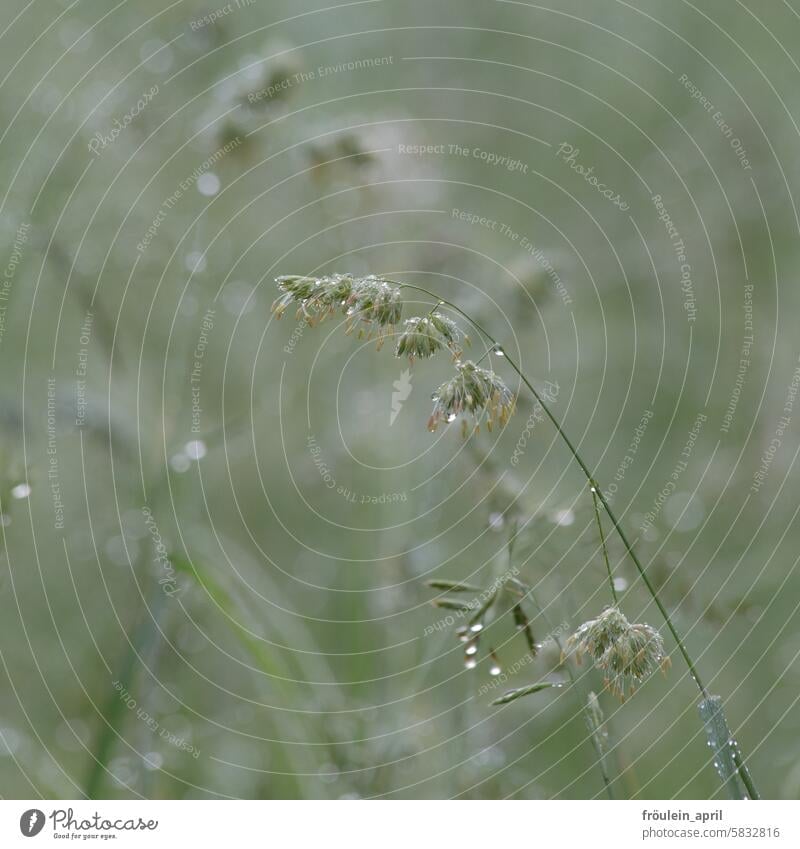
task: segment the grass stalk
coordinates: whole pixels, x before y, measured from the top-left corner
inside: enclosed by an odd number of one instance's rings
[[[564,658],[564,665],[571,683],[578,693],[582,704],[582,711],[590,731],[590,735],[595,752],[597,765],[601,774],[606,794],[610,800],[615,800],[615,795],[605,756],[594,729],[595,725],[588,708],[588,698],[581,686],[568,658]],[[539,603],[532,588],[526,587],[528,596],[542,618],[548,630],[549,636],[553,639],[561,654],[564,655],[564,647],[557,630],[543,608]],[[508,546],[508,563],[509,569],[513,568],[513,549],[517,531],[516,523],[512,526]]]
[[[117,678],[129,692],[138,673],[138,662],[149,655],[154,648],[165,608],[166,597],[158,583],[154,582],[150,598],[145,601],[140,612],[140,618],[130,637],[126,636],[127,645],[123,651],[118,669]],[[84,786],[84,792],[88,799],[106,798],[101,792],[106,778],[110,774],[109,765],[115,744],[120,737],[120,729],[129,710],[117,690],[112,687],[101,717],[102,721],[96,743],[93,748],[93,757]]]
[[[610,590],[614,605],[618,607],[618,598],[613,578],[612,571],[610,564],[606,541],[598,506],[597,492],[594,486],[590,486],[592,497],[595,517],[597,525],[609,583]]]
[[[548,418],[575,461],[582,471],[625,548],[652,599],[658,608],[686,664],[690,674],[701,694],[703,703],[708,702],[712,697],[699,674],[696,666],[659,595],[615,514],[596,481],[595,476],[544,399],[514,360],[485,328],[457,305],[424,288],[415,285],[396,282],[399,287],[415,290],[435,299],[463,317],[485,338],[492,348],[502,352],[503,357],[532,395]],[[743,758],[738,754],[736,761],[738,775],[751,799],[760,798],[755,784]]]

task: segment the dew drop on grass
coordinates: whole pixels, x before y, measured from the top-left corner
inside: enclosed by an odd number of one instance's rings
[[[500,666],[495,664],[491,667],[489,671],[491,675],[496,676],[500,675],[502,671],[500,667]]]
[[[145,769],[149,771],[160,770],[164,763],[164,758],[159,752],[153,751],[154,752],[149,752],[144,755],[143,760]]]
[[[474,644],[470,644],[472,645],[467,646],[465,650],[466,655],[473,656],[477,653],[478,647]]]
[[[575,521],[575,515],[573,511],[569,509],[554,511],[551,518],[552,522],[558,526],[565,527],[572,525]]]
[[[184,447],[184,452],[187,457],[192,460],[198,461],[206,455],[207,451],[206,444],[201,440],[193,440],[186,443]]]
[[[26,483],[20,483],[12,488],[11,493],[12,497],[16,499],[23,499],[28,497],[31,493],[31,487]]]
[[[726,787],[732,799],[747,798],[746,788],[742,780],[736,758],[737,750],[737,744],[730,731],[722,707],[721,699],[717,696],[711,696],[699,703],[698,709],[705,728],[708,746],[713,750],[713,765]]]
[[[330,763],[326,763],[321,766],[318,771],[318,775],[321,780],[326,783],[334,783],[339,780],[340,772],[336,764]]]
[[[216,195],[220,191],[221,183],[219,177],[212,172],[207,172],[197,177],[196,186],[200,194],[209,197]]]
[[[470,630],[474,633],[478,633],[484,628],[483,624],[478,622],[479,623],[475,623],[470,626]]]
[[[184,262],[187,270],[193,273],[201,273],[207,268],[207,261],[203,252],[199,251],[192,251],[186,255]]]
[[[499,357],[503,357],[505,356],[505,352],[503,348],[499,344],[494,346],[493,351],[494,354]]]
[[[188,456],[185,453],[181,452],[175,454],[171,457],[169,462],[172,469],[178,473],[184,473],[190,468],[191,462]]]
[[[449,423],[453,422],[456,418],[456,414],[452,413],[449,413],[446,419],[446,422]]]
[[[154,39],[146,42],[140,49],[140,57],[147,70],[157,74],[161,74],[166,72],[172,67],[173,61],[173,52],[166,42],[159,39]]]
[[[465,669],[473,669],[477,666],[477,661],[474,656],[470,656],[465,659]]]

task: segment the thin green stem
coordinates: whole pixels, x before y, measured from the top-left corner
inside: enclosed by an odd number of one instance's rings
[[[740,777],[746,788],[751,799],[755,800],[761,798],[753,781],[748,767],[742,758],[737,748],[733,748],[733,759]]]
[[[475,361],[475,364],[478,365],[488,356],[491,354],[493,349],[491,347],[487,347],[487,350],[483,353],[479,359]]]
[[[534,396],[556,429],[585,475],[590,486],[595,486],[597,496],[604,508],[653,600],[656,604],[684,659],[692,677],[705,699],[710,695],[696,669],[695,665],[673,623],[671,618],[620,524],[602,492],[595,482],[595,478],[542,397],[511,358],[506,356],[507,361]]]
[[[594,511],[600,539],[612,597],[615,606],[617,606],[619,601],[615,587],[610,564],[606,542],[598,506],[598,501],[596,487],[590,483],[590,490],[592,495]]]
[[[598,765],[607,795],[612,800],[616,799],[612,785],[613,781],[609,775],[605,755],[595,735],[592,731],[592,721],[589,715],[587,697],[577,678],[568,658],[564,658],[564,665],[571,683],[576,689],[582,704],[582,711],[590,729],[590,734]],[[564,647],[557,630],[538,601],[532,588],[526,585],[527,595],[543,619],[550,635],[556,644],[560,652],[564,656]],[[516,521],[512,526],[508,546],[508,562],[509,569],[513,567],[513,549],[517,531]]]
[[[123,651],[115,678],[126,690],[132,688],[140,663],[155,646],[161,619],[165,610],[165,595],[160,585],[153,584],[149,599],[145,600],[139,620],[130,637],[126,636],[127,644]],[[109,765],[115,744],[122,739],[121,729],[129,709],[117,688],[112,688],[101,716],[102,722],[92,753],[92,760],[84,787],[85,796],[90,799],[103,798],[103,785],[110,772]]]
[[[547,416],[574,459],[583,472],[590,486],[594,487],[598,498],[623,544],[646,588],[659,610],[687,666],[691,676],[705,700],[710,698],[710,694],[702,680],[691,657],[670,616],[614,512],[596,482],[592,472],[541,395],[511,357],[504,351],[505,359],[531,393]],[[493,346],[498,346],[498,341],[464,310],[423,287],[397,282],[396,285],[421,292],[439,301],[460,315],[473,325]],[[743,765],[739,772],[751,798],[758,798],[758,793],[747,768]]]
[[[508,363],[531,392],[546,414],[569,449],[573,457],[585,474],[590,485],[594,487],[598,498],[602,504],[651,597],[657,606],[685,661],[691,675],[704,699],[709,699],[710,695],[698,673],[694,663],[676,629],[670,616],[614,513],[589,469],[544,400],[513,360],[506,354]],[[759,799],[759,794],[748,769],[743,762],[738,771],[751,799]]]
[[[620,524],[600,489],[596,484],[594,476],[541,395],[535,388],[512,358],[504,351],[505,359],[534,397],[550,420],[560,437],[583,472],[590,486],[594,486],[598,497],[638,571],[647,589],[660,611],[687,665],[692,676],[704,698],[708,698],[709,694],[668,613],[632,547]],[[441,302],[457,312],[474,326],[494,347],[499,344],[496,339],[468,314],[456,305],[439,297],[429,290],[409,284],[398,283],[401,287],[415,289]]]

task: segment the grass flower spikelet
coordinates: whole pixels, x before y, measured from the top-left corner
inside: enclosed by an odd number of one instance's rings
[[[428,430],[435,431],[441,422],[450,423],[460,415],[471,415],[475,421],[477,430],[482,419],[486,419],[487,426],[490,431],[495,421],[504,426],[514,410],[515,400],[514,395],[501,378],[492,371],[479,367],[473,361],[456,362],[456,375],[441,385],[433,395],[434,407],[428,422]]]
[[[468,340],[462,333],[454,321],[436,310],[425,316],[406,319],[403,325],[403,330],[398,339],[395,353],[396,357],[408,356],[410,363],[416,358],[427,359],[447,347],[452,353],[455,359],[462,354],[459,344],[461,339]]]
[[[665,674],[671,663],[665,652],[663,639],[658,631],[649,625],[637,623],[631,624],[617,607],[608,607],[596,618],[585,622],[567,639],[566,652],[574,652],[579,662],[585,653],[591,657],[596,668],[604,672],[604,685],[623,702],[627,694],[633,695],[635,688],[659,667]]]

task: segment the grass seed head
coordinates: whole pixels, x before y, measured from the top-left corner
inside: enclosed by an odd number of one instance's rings
[[[515,400],[514,395],[501,378],[492,371],[479,367],[473,361],[456,362],[456,375],[441,385],[432,397],[434,401],[434,407],[428,423],[429,430],[435,431],[441,422],[452,423],[459,415],[472,415],[477,428],[484,418],[490,431],[495,421],[504,426],[514,410]]]
[[[276,278],[276,282],[282,294],[272,305],[272,311],[279,319],[292,303],[298,306],[297,319],[304,318],[311,327],[340,308],[344,309],[352,293],[355,280],[349,274],[336,274],[319,278],[291,275]]]
[[[461,355],[460,340],[469,341],[452,319],[435,310],[427,316],[406,319],[403,325],[403,330],[399,337],[395,352],[396,357],[408,356],[410,363],[416,358],[427,359],[447,347],[452,353],[455,360]]]
[[[584,623],[567,639],[566,652],[574,652],[579,663],[584,654],[589,656],[596,667],[604,672],[604,682],[606,687],[623,701],[627,695],[633,695],[636,687],[658,667],[665,673],[670,664],[660,633],[650,625],[638,623],[631,624],[617,607],[607,607],[598,617]]]
[[[498,375],[469,361],[460,362],[460,342],[470,342],[454,322],[435,308],[426,316],[406,320],[395,352],[397,356],[429,357],[445,347],[451,351],[455,360],[456,376],[442,384],[433,396],[435,405],[428,422],[429,429],[435,431],[441,421],[450,423],[463,413],[462,430],[465,436],[468,430],[466,416],[471,415],[477,432],[483,420],[491,432],[495,421],[504,426],[516,406],[514,395]],[[297,317],[312,326],[341,309],[346,318],[347,334],[358,329],[358,338],[377,336],[379,349],[401,321],[402,313],[401,286],[378,275],[359,277],[348,274],[335,274],[321,277],[289,275],[276,278],[280,294],[271,307],[273,312],[279,319],[291,305],[297,305]]]
[[[317,278],[294,275],[278,277],[276,282],[282,294],[272,305],[272,311],[279,319],[292,303],[297,305],[297,319],[304,319],[311,327],[341,309],[346,317],[347,332],[351,333],[358,327],[359,338],[377,336],[380,348],[386,336],[391,335],[401,318],[402,304],[398,286],[378,276],[356,277],[349,274],[335,274]]]
[[[395,326],[400,322],[402,311],[402,304],[399,287],[378,276],[371,275],[354,281],[351,292],[345,303],[345,310],[347,317],[348,333],[352,332],[355,328],[359,328],[359,338],[377,336],[379,349],[387,336],[393,334]]]

